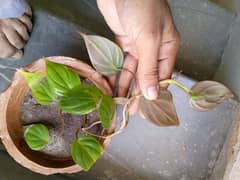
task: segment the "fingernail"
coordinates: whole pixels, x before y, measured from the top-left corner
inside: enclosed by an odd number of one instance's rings
[[[152,86],[148,88],[147,91],[146,98],[150,100],[153,100],[157,98],[158,96],[158,88],[156,86]]]

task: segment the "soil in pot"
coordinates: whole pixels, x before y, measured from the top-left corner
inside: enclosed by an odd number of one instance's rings
[[[51,156],[55,158],[66,159],[71,159],[71,145],[73,141],[79,137],[85,135],[80,128],[89,127],[93,123],[99,121],[98,113],[95,111],[87,115],[81,116],[83,115],[75,115],[67,113],[62,113],[55,102],[49,105],[39,105],[33,97],[32,94],[29,90],[25,95],[23,103],[21,107],[21,121],[23,126],[27,125],[40,123],[45,125],[49,128],[50,136],[51,140],[45,148],[40,151],[40,152]],[[97,125],[91,128],[91,132],[95,134],[101,135],[103,131],[102,125]],[[92,84],[85,80],[84,80],[84,84]]]

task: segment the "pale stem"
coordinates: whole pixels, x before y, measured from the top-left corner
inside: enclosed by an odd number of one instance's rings
[[[174,79],[165,79],[167,80],[162,80],[158,83],[163,84],[169,83],[167,84],[173,84],[179,87],[185,91],[186,93],[190,94],[190,92],[191,90],[186,86],[180,83]]]
[[[123,105],[127,103],[128,99],[129,98],[121,97],[115,97],[114,100],[116,104]]]
[[[121,133],[124,130],[128,123],[129,119],[129,113],[130,105],[131,107],[133,100],[134,102],[135,98],[137,98],[142,97],[140,95],[134,96],[128,100],[124,106],[123,111],[123,120],[121,122],[119,129],[115,132],[111,134],[104,136],[94,134],[88,131],[90,129],[94,126],[101,123],[100,121],[94,123],[88,127],[86,128],[82,128],[82,131],[89,135],[101,138],[108,139],[106,138],[111,138],[116,135]]]

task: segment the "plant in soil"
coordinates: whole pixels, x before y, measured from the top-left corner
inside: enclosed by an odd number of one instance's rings
[[[136,99],[140,100],[139,110],[144,118],[159,126],[164,126],[179,125],[179,121],[177,115],[171,92],[166,89],[160,89],[157,100],[146,100],[142,94],[134,94],[128,98],[107,96],[97,87],[86,79],[82,79],[78,74],[66,66],[52,62],[46,59],[46,74],[26,72],[23,70],[19,70],[24,77],[31,91],[26,94],[22,109],[23,132],[23,137],[30,149],[44,153],[65,158],[71,156],[74,161],[85,170],[89,170],[94,163],[100,157],[104,150],[101,140],[112,137],[120,133],[127,125],[129,117],[129,110]],[[124,56],[122,51],[116,44],[105,38],[97,36],[81,34],[85,42],[89,55],[91,61],[96,70],[104,76],[118,75],[123,71],[127,71],[123,68]],[[191,88],[186,87],[175,79],[166,79],[159,82],[161,84],[172,84],[184,90],[189,96],[191,106],[198,111],[207,111],[212,109],[225,100],[234,96],[229,89],[220,83],[213,81],[202,81],[197,83]],[[107,135],[106,131],[111,127],[117,104],[123,105],[123,119],[113,133]],[[132,84],[135,83],[134,73],[130,72],[133,76]],[[59,145],[60,141],[65,142],[61,144]]]

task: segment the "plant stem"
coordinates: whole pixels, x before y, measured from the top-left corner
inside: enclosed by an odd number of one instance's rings
[[[82,128],[82,131],[87,134],[92,136],[100,138],[104,138],[105,139],[109,137],[107,136],[103,136],[92,133],[88,131],[90,129],[95,126],[102,123],[100,122],[102,121],[98,121],[91,124],[91,125],[85,128]]]
[[[76,139],[78,139],[78,135],[80,131],[81,130],[82,130],[87,122],[87,115],[83,115],[83,117],[82,122],[83,122],[79,128],[78,126],[78,130],[77,128],[75,135]]]
[[[168,83],[169,84],[173,84],[179,87],[184,90],[187,94],[191,94],[190,93],[191,90],[186,86],[180,83],[174,79],[165,79],[167,80],[162,80],[158,83],[163,84]]]
[[[88,127],[84,128],[81,129],[88,130],[95,126],[102,123],[100,122],[102,121],[97,121],[93,123]]]
[[[121,71],[125,71],[131,74],[133,78],[134,81],[136,81],[136,79],[135,74],[131,71],[125,68],[122,68]]]
[[[130,107],[136,98],[138,98],[142,96],[143,95],[138,95],[131,97],[125,104],[123,110],[123,120],[121,122],[119,129],[115,132],[111,134],[104,136],[94,134],[88,131],[90,129],[94,126],[102,122],[99,121],[92,124],[88,127],[86,128],[82,128],[82,131],[89,135],[105,139],[110,138],[111,138],[116,135],[121,133],[124,130],[128,123],[129,119],[129,111]]]
[[[118,104],[123,105],[127,103],[128,99],[129,98],[121,97],[115,97],[114,100],[116,104]]]
[[[114,99],[117,105],[118,104],[124,105],[123,112],[123,119],[121,122],[119,129],[115,132],[111,134],[104,136],[94,134],[88,131],[90,129],[94,126],[102,122],[99,121],[94,123],[88,127],[86,128],[82,128],[82,131],[86,133],[87,134],[97,137],[106,139],[109,138],[110,138],[120,133],[124,130],[128,123],[129,117],[129,110],[132,104],[136,98],[139,98],[143,96],[144,95],[139,94],[134,96],[133,95],[130,99],[124,98],[114,98]],[[186,93],[190,94],[190,89],[184,85],[180,83],[174,79],[168,79],[158,82],[161,84],[167,83],[176,85],[177,86],[184,90]]]
[[[126,68],[122,68],[122,71],[125,71],[131,74],[132,78],[133,78],[131,82],[130,83],[129,90],[128,91],[127,98],[129,98],[132,92],[134,85],[137,81],[135,74],[131,71]]]
[[[118,88],[119,81],[120,79],[121,73],[125,71],[126,72],[127,72],[132,76],[132,80],[131,80],[129,89],[127,94],[127,98],[130,97],[131,93],[133,89],[133,84],[134,86],[135,82],[137,82],[136,76],[135,76],[134,72],[131,71],[126,68],[122,68],[117,70],[121,72],[119,72],[116,79],[115,82],[114,93],[115,91],[114,96],[117,96]]]

